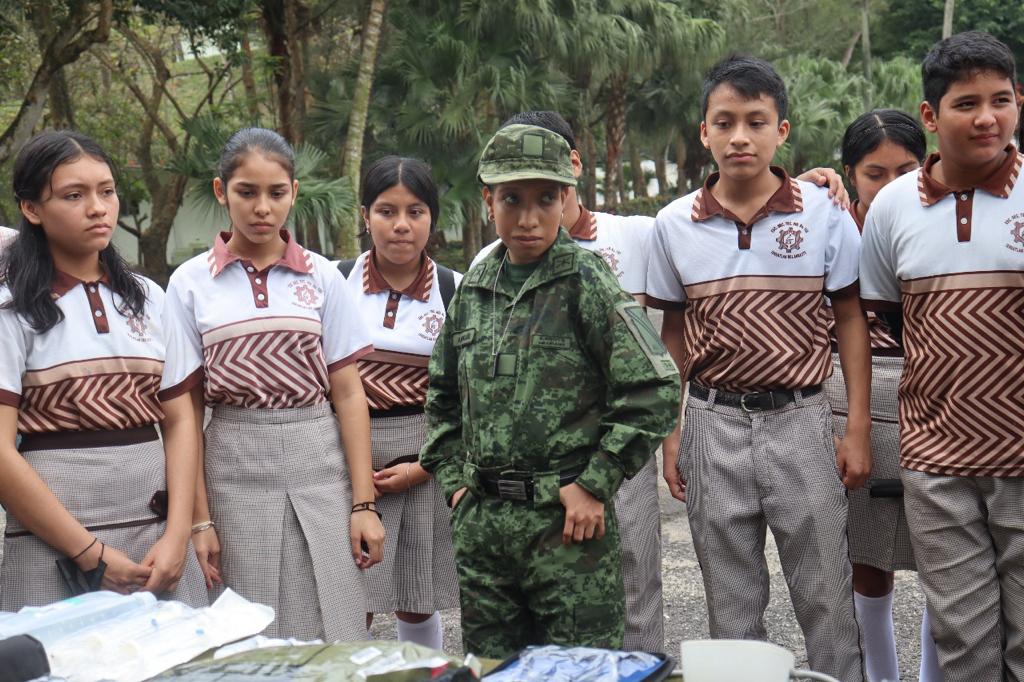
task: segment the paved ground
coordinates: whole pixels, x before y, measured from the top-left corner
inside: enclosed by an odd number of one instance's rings
[[[666,651],[678,658],[679,644],[686,639],[699,639],[708,637],[707,614],[702,581],[694,552],[684,505],[670,496],[666,487],[661,480],[660,498],[662,529]],[[924,600],[914,572],[897,573],[894,613],[898,651],[901,664],[901,677],[905,680],[916,680],[920,654],[919,629]],[[771,600],[765,617],[770,640],[796,652],[798,664],[806,664],[803,638],[789,602],[788,593],[773,540],[769,534],[767,551],[772,582]],[[445,628],[445,649],[453,654],[461,651],[458,610],[443,613]],[[375,637],[387,639],[395,636],[394,618],[389,616],[379,616],[372,630]],[[653,319],[660,328],[660,313],[651,310]]]

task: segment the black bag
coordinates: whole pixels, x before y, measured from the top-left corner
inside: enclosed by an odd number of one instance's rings
[[[49,675],[50,669],[46,653],[42,644],[31,635],[23,634],[0,640],[0,682],[24,682]]]

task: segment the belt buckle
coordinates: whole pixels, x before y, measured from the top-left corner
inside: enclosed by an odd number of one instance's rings
[[[765,411],[765,409],[776,409],[775,394],[769,390],[767,392],[757,393],[746,393],[741,395],[740,400],[740,406],[743,411],[749,414],[755,412]],[[761,406],[751,407],[747,406],[746,401],[748,397],[762,395],[767,393],[771,400],[771,405],[769,408],[759,407]]]
[[[527,501],[526,484],[526,480],[498,479],[497,484],[499,497],[503,499],[521,501]]]

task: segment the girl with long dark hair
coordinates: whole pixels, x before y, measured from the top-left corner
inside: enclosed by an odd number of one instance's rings
[[[428,165],[416,159],[388,155],[368,167],[362,183],[361,211],[364,224],[374,246],[350,264],[349,283],[373,342],[374,352],[359,360],[359,369],[370,406],[374,476],[378,503],[387,532],[382,563],[368,570],[370,618],[373,613],[396,613],[399,641],[410,641],[435,649],[443,649],[443,630],[438,610],[458,607],[458,589],[446,501],[438,483],[418,464],[418,455],[426,437],[424,414],[429,357],[446,317],[447,302],[462,276],[435,263],[426,253],[427,243],[436,226],[440,199]]]
[[[197,466],[193,416],[187,398],[172,399],[158,393],[163,375],[166,329],[160,324],[165,295],[155,283],[131,272],[110,241],[120,211],[112,162],[94,141],[74,131],[45,132],[31,139],[17,156],[13,171],[13,190],[22,215],[17,238],[0,259],[0,500],[9,513],[0,590],[0,612],[46,604],[85,590],[106,589],[124,593],[146,590],[199,606],[207,603],[198,562],[188,549]],[[153,425],[161,424],[162,444]]]
[[[231,231],[218,234],[211,249],[178,267],[168,286],[167,324],[180,332],[167,351],[174,386],[170,394],[190,395],[199,422],[205,406],[214,408],[204,437],[205,476],[200,478],[196,503],[196,549],[210,585],[219,580],[247,598],[274,607],[277,616],[267,635],[334,641],[364,640],[366,604],[364,570],[380,560],[384,531],[377,514],[371,468],[368,409],[355,361],[373,350],[343,276],[326,259],[299,246],[285,227],[298,190],[292,149],[279,133],[250,127],[233,133],[223,148],[213,189],[230,216]],[[343,549],[347,538],[351,555]]]

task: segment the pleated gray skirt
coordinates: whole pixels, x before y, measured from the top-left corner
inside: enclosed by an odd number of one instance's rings
[[[440,610],[455,608],[459,605],[459,594],[450,529],[450,513],[439,485],[433,478],[404,492],[382,496],[377,503],[386,530],[383,561],[367,570],[369,590],[369,611],[376,613],[404,612],[427,614]],[[399,458],[417,456],[427,436],[424,415],[416,415],[372,418],[373,469],[381,470]]]
[[[310,407],[283,409],[258,409],[216,405],[206,430],[205,471],[210,510],[220,540],[222,577],[226,585],[248,599],[273,607],[276,620],[262,633],[271,637],[294,637],[302,640],[353,641],[366,639],[366,580],[351,556],[350,533],[351,486],[337,421],[327,403]]]
[[[917,570],[904,509],[903,498],[871,498],[867,487],[849,493],[849,516],[848,535],[851,561],[887,571]],[[903,366],[903,359],[898,357],[872,357],[871,410],[871,444],[873,456],[873,466],[869,481],[900,478],[899,461],[898,388]],[[848,409],[846,389],[837,354],[833,354],[833,375],[823,384],[834,413],[836,434],[841,438],[845,432]]]
[[[24,457],[72,516],[88,528],[104,525],[151,521],[155,516],[148,506],[153,493],[165,489],[165,457],[162,442],[155,440],[131,445],[74,449],[35,450],[22,453]],[[16,611],[25,606],[45,605],[71,596],[60,577],[55,561],[64,556],[33,535],[22,535],[25,529],[9,514],[4,542],[3,563],[0,573],[0,611]],[[135,562],[140,562],[164,533],[166,523],[159,521],[120,528],[94,530],[93,535],[101,542],[122,552]],[[206,606],[209,602],[204,579],[194,552],[189,543],[184,572],[175,591],[159,596],[180,601],[194,607]]]

